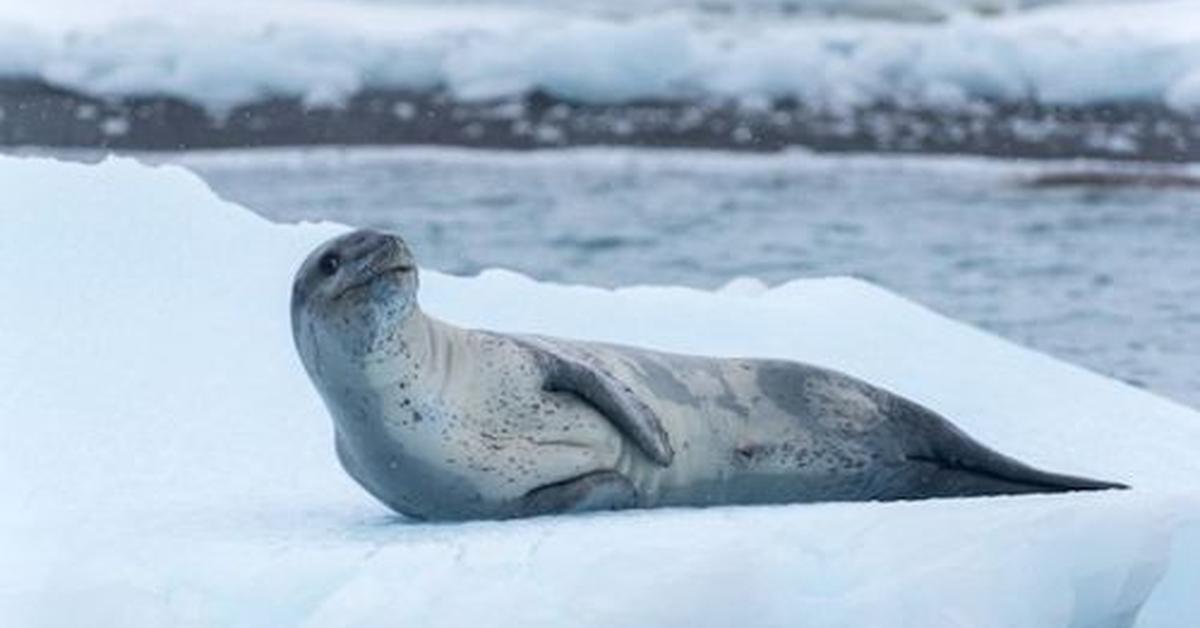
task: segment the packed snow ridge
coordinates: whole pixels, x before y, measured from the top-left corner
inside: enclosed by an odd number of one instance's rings
[[[128,3],[119,11],[98,11],[75,0],[49,0],[13,9],[0,17],[0,76],[33,78],[96,95],[167,94],[202,103],[215,112],[271,96],[300,96],[312,104],[335,104],[364,89],[448,90],[458,100],[508,99],[539,89],[559,98],[589,103],[625,103],[638,100],[740,99],[750,105],[784,97],[817,107],[839,110],[881,103],[953,109],[981,101],[1076,105],[1136,102],[1167,105],[1187,114],[1200,109],[1200,0],[1068,4],[986,18],[963,12],[930,24],[805,16],[715,15],[676,9],[617,15],[584,11],[566,12],[557,5],[542,3],[434,6],[420,3],[297,2],[233,3]]]
[[[1200,413],[970,328],[862,281],[812,278],[770,288],[746,279],[714,293],[677,287],[596,288],[547,284],[500,269],[462,278],[423,269],[423,308],[456,324],[630,343],[683,352],[796,358],[846,371],[932,406],[989,445],[1040,466],[1130,483],[1131,491],[1023,497],[643,511],[448,525],[421,525],[392,515],[344,476],[333,455],[330,421],[302,370],[291,343],[288,312],[291,274],[313,245],[345,229],[334,225],[278,225],[218,198],[187,170],[113,159],[94,166],[0,157],[0,267],[0,347],[0,624],[7,626],[635,626],[766,626],[1183,627],[1200,614]]]

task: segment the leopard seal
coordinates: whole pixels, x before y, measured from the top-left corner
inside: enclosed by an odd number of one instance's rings
[[[370,493],[400,514],[427,520],[494,519],[600,509],[665,506],[911,499],[1119,488],[1119,484],[1044,472],[989,450],[928,408],[844,374],[801,363],[763,359],[721,359],[673,354],[608,344],[463,329],[427,316],[418,305],[418,270],[411,251],[399,237],[371,231],[355,231],[320,245],[302,264],[294,281],[291,310],[294,341],[304,366],[333,418],[337,456],[345,470]]]

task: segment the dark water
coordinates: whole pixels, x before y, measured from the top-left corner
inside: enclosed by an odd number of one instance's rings
[[[1046,352],[1200,407],[1200,189],[1183,185],[1137,185],[1137,176],[1120,176],[1118,185],[1103,185],[1104,177],[1056,177],[1068,186],[1036,186],[1032,182],[1049,174],[1107,172],[1122,166],[1103,164],[1036,164],[941,158],[821,157],[798,154],[758,156],[628,150],[515,153],[417,149],[324,151],[239,152],[167,156],[198,171],[223,195],[281,221],[330,218],[358,225],[398,229],[411,242],[423,264],[454,273],[472,273],[492,265],[513,268],[542,279],[612,286],[645,283],[716,287],[738,276],[753,276],[772,284],[799,277],[851,275],[867,279],[949,314]],[[1195,170],[1176,171],[1158,179],[1168,183]]]

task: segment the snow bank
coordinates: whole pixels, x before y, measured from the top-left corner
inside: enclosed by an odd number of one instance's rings
[[[616,17],[586,12],[565,13],[558,5],[506,7],[498,6],[299,2],[231,3],[174,2],[168,12],[160,3],[128,3],[119,11],[95,11],[74,0],[50,0],[14,8],[0,19],[0,75],[31,76],[97,94],[168,93],[203,103],[217,110],[271,95],[298,95],[313,103],[334,103],[367,86],[425,90],[443,86],[462,99],[510,98],[538,87],[563,98],[603,104],[649,98],[792,97],[816,106],[838,108],[887,102],[955,108],[975,98],[1065,104],[1129,102],[1165,103],[1186,112],[1200,108],[1200,1],[1067,5],[985,19],[963,15],[932,24],[733,14],[718,16],[675,10]]]
[[[745,280],[716,293],[664,286],[610,290],[545,284],[501,270],[465,279],[424,270],[422,300],[430,312],[459,323],[635,343],[687,352],[791,357],[844,369],[929,404],[993,446],[1041,466],[1132,483],[1128,492],[902,503],[661,510],[490,523],[416,525],[393,516],[350,482],[336,466],[327,417],[292,351],[287,312],[291,273],[310,247],[342,229],[332,225],[278,226],[214,197],[200,180],[182,169],[112,159],[94,167],[0,157],[0,299],[0,624],[27,626],[612,626],[616,625],[697,626],[1184,626],[1200,612],[1200,415],[1184,407],[995,338],[864,283],[848,279],[806,280],[768,289]]]

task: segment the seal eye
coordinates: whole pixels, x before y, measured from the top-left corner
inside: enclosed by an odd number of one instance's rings
[[[341,259],[336,253],[327,253],[318,260],[318,267],[323,274],[327,276],[331,276],[336,273],[340,265]]]

